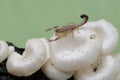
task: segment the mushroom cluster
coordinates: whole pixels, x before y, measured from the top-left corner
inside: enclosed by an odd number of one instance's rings
[[[77,30],[74,31],[74,34],[71,33],[60,39],[52,42],[48,42],[46,38],[36,38],[28,40],[26,43],[25,51],[21,55],[19,54],[15,51],[13,46],[8,46],[6,42],[1,40],[0,43],[0,62],[2,62],[6,59],[7,59],[6,66],[8,72],[13,75],[18,77],[23,76],[29,76],[41,69],[46,76],[51,80],[66,80],[73,76],[75,80],[120,80],[120,54],[114,54],[113,50],[115,49],[118,41],[118,34],[117,30],[112,24],[105,20],[100,20],[92,22],[88,22]],[[50,39],[54,39],[56,37],[55,35]]]

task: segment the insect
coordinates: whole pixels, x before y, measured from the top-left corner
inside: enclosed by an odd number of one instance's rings
[[[73,32],[76,30],[78,30],[78,28],[85,24],[86,23],[87,23],[89,17],[87,15],[83,14],[79,16],[85,20],[79,24],[72,24],[64,26],[63,25],[60,29],[59,26],[56,26],[52,28],[47,29],[44,31],[54,30],[55,32],[56,37],[57,36],[55,39],[47,40],[49,41],[51,41],[49,42],[55,41],[61,38],[66,36],[67,34],[72,33],[73,36]]]

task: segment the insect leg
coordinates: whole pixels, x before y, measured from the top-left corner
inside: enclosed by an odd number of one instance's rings
[[[74,31],[72,31],[72,38],[74,38]]]
[[[56,37],[54,41],[58,40],[59,38],[60,40],[60,37]]]
[[[50,42],[56,41],[57,40],[61,38],[59,37],[54,38],[56,39],[47,40]]]
[[[56,31],[56,28],[57,30],[59,26],[54,26],[53,28],[49,28],[44,31],[47,31],[52,30]]]
[[[79,30],[79,28],[77,28],[77,32],[80,33]]]

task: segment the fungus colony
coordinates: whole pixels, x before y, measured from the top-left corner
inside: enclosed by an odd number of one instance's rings
[[[31,39],[26,42],[26,46],[24,50],[24,48],[19,48],[14,45],[10,42],[5,42],[7,41],[0,40],[0,74],[0,80],[73,80],[74,77],[74,80],[120,80],[120,54],[115,54],[113,51],[116,47],[118,40],[118,34],[117,30],[112,24],[107,21],[102,19],[97,21],[88,22],[72,32],[61,38],[57,40],[50,42],[45,38],[37,38]],[[56,35],[52,35],[54,36],[50,39],[53,40],[56,38]]]

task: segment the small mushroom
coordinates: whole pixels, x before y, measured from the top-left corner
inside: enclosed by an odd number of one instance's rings
[[[54,67],[54,66],[50,61],[42,67],[42,70],[47,77],[51,80],[66,80],[72,76],[74,72],[65,72],[58,69]]]
[[[46,50],[47,51],[44,45],[43,40],[39,39],[31,39],[27,41],[25,50],[22,55],[21,55],[16,52],[12,53],[9,57],[7,61],[6,67],[7,67],[8,72],[16,76],[27,76],[31,75],[40,69],[43,64],[45,64],[47,58],[47,54]]]
[[[0,41],[0,63],[3,62],[6,58],[7,60],[7,58],[9,55],[9,48],[6,42],[4,41]]]
[[[95,22],[90,22],[82,26],[84,27],[81,28],[89,28],[95,31],[96,31],[97,35],[95,36],[99,36],[102,42],[102,47],[101,51],[102,49],[102,54],[105,55],[109,54],[116,48],[118,41],[118,35],[119,37],[117,29],[109,22],[103,19],[102,20],[94,21]],[[93,37],[96,35],[92,36]]]
[[[103,56],[102,60],[102,63],[96,66],[94,66],[94,69],[93,67],[92,69],[93,65],[92,66],[87,68],[85,69],[78,69],[80,70],[76,72],[75,76],[75,80],[115,80],[119,73],[120,68],[119,61],[116,57],[109,55],[107,56]],[[101,61],[97,61],[100,62],[101,62]],[[96,67],[96,71],[95,69]]]

